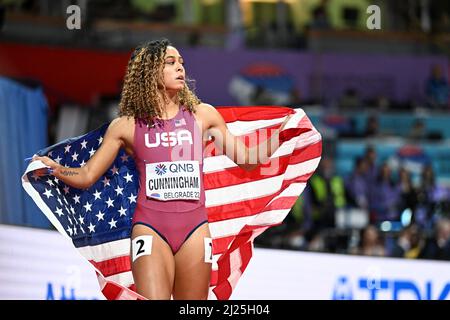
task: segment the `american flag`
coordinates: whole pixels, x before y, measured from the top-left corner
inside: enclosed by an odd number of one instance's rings
[[[224,155],[219,153],[211,141],[205,146],[204,179],[207,212],[210,230],[213,241],[213,260],[209,298],[214,299],[229,299],[240,277],[248,265],[252,256],[254,239],[268,228],[281,224],[319,164],[322,147],[321,136],[311,123],[303,110],[280,107],[218,107],[230,131],[250,146],[267,138],[267,130],[277,129],[289,113],[293,115],[280,135],[280,146],[267,163],[252,171],[245,171]],[[130,261],[130,238],[132,218],[135,207],[138,190],[138,175],[133,158],[121,150],[111,167],[93,186],[85,190],[69,187],[52,175],[37,177],[33,171],[43,166],[39,161],[30,163],[22,178],[23,187],[59,232],[70,239],[79,253],[91,263],[95,270],[103,295],[108,299],[144,299],[135,290]],[[36,153],[48,156],[66,167],[82,167],[99,147],[108,124],[82,136],[66,140]]]

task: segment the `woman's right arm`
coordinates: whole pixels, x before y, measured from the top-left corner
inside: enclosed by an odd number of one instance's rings
[[[113,163],[120,149],[124,144],[122,137],[127,127],[127,120],[124,116],[120,118],[117,118],[111,122],[104,136],[100,147],[88,161],[85,166],[78,168],[67,168],[59,164],[46,156],[42,157],[37,156],[33,157],[33,161],[40,160],[52,170],[51,174],[68,185],[80,189],[86,189],[92,186],[105,172]],[[38,176],[47,174],[47,169],[43,169],[37,170]]]

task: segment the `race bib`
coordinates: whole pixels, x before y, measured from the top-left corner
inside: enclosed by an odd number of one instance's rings
[[[171,162],[164,162],[150,163],[146,164],[146,195],[149,198],[165,201],[174,200],[199,200],[200,198],[201,183],[199,161],[173,161]]]

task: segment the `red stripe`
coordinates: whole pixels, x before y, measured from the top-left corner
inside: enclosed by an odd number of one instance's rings
[[[222,282],[213,289],[213,291],[216,296],[218,300],[228,300],[231,295],[232,291],[232,288],[228,281],[223,281],[225,282]]]
[[[222,106],[216,108],[222,116],[226,122],[243,121],[268,120],[284,117],[284,116],[295,113],[293,109],[285,107],[277,106],[256,106],[234,107]]]
[[[252,257],[253,251],[253,241],[250,241],[244,244],[245,245],[240,246],[240,251],[242,264],[240,268],[241,273],[243,273],[247,267],[251,257]]]
[[[95,267],[101,271],[104,277],[107,277],[121,273],[126,272],[131,270],[130,256],[128,256],[130,255],[112,258],[104,261],[97,262],[93,260],[89,260],[89,262],[95,266]]]
[[[225,169],[221,171],[206,173],[204,176],[204,182],[205,190],[209,190],[223,187],[236,185],[249,182],[252,182],[277,176],[285,172],[288,165],[292,165],[297,164],[320,157],[322,150],[322,143],[318,142],[300,149],[295,149],[292,155],[287,155],[271,160],[270,163],[259,166],[257,169],[251,171],[247,171],[239,167],[233,167]],[[272,168],[270,173],[268,168]],[[264,175],[261,174],[263,169]],[[275,164],[278,160],[278,165]]]
[[[122,288],[114,283],[115,282],[107,282],[105,286],[102,291],[103,295],[109,300],[117,300],[117,299],[122,291]]]

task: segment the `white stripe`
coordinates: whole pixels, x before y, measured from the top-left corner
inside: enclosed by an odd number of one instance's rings
[[[95,261],[96,262],[100,262],[111,259],[123,256],[130,256],[130,249],[131,241],[129,237],[125,239],[117,240],[102,244],[93,246],[88,246],[77,248],[78,250],[86,259]]]
[[[226,124],[230,132],[234,135],[242,135],[250,133],[262,128],[273,126],[276,124],[282,123],[286,117],[284,117],[267,120],[244,121],[238,121],[230,122]]]
[[[240,250],[236,250],[230,253],[230,274],[227,280],[230,284],[233,290],[236,286],[238,281],[242,274],[241,270],[240,272],[240,268],[242,265],[242,260],[240,252]]]
[[[214,222],[210,223],[209,226],[211,235],[214,239],[219,238],[237,235],[240,231],[245,225],[250,225],[255,226],[260,225],[262,226],[267,225],[271,225],[282,221],[287,214],[291,209],[282,209],[280,210],[276,210],[264,211],[258,214],[249,216],[236,218]]]
[[[122,286],[127,288],[133,284],[134,284],[134,279],[132,273],[132,271],[127,271],[115,275],[109,276],[105,278],[106,280],[114,282],[119,284]]]
[[[284,174],[284,179],[287,180],[293,179],[301,175],[298,174],[301,172],[309,173],[315,171],[315,170],[319,164],[321,157],[318,157],[313,159],[305,161],[300,163],[287,166],[287,168]]]
[[[316,168],[321,158],[315,158],[315,159],[302,162],[298,164],[288,165],[286,171],[289,175],[283,173],[279,175],[255,181],[250,181],[245,183],[208,190],[205,190],[206,204],[205,202],[206,207],[209,207],[221,205],[247,200],[254,199],[272,194],[281,189],[283,180],[292,179],[314,171]]]

